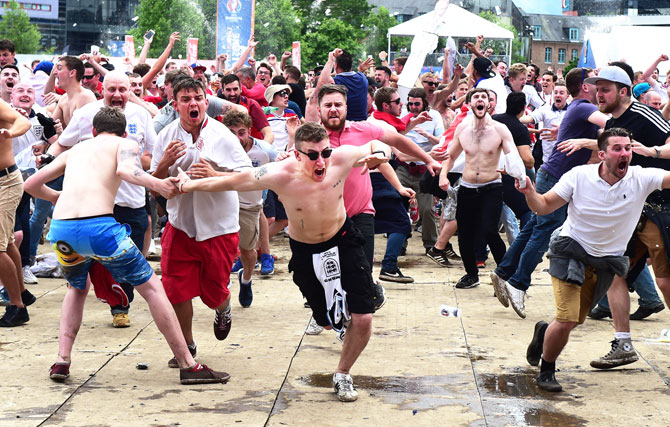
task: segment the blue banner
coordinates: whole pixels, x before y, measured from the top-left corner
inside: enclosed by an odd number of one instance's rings
[[[589,39],[584,42],[581,52],[579,60],[577,66],[581,68],[589,68],[596,69],[596,64],[591,47]]]
[[[125,55],[125,41],[121,40],[123,41],[110,41],[108,47],[110,51],[110,55],[113,57],[124,57]]]
[[[254,0],[218,0],[217,11],[217,55],[225,53],[228,57],[227,65],[230,66],[237,61],[248,44],[248,40],[252,32],[254,12]]]

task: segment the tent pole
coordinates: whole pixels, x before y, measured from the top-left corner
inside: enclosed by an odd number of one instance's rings
[[[512,39],[509,39],[508,60],[508,64],[511,65],[512,63],[512,58],[511,60],[512,52]]]
[[[391,39],[392,35],[387,30],[387,39],[388,47],[387,54],[388,52],[387,60],[389,64],[392,64],[391,52],[390,48],[391,46]]]

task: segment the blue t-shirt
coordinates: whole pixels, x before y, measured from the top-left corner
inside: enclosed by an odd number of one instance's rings
[[[360,72],[344,72],[336,75],[333,79],[335,84],[347,86],[347,115],[346,120],[353,121],[362,121],[367,120],[367,103],[368,79]]]
[[[559,179],[562,175],[576,166],[586,164],[593,152],[587,148],[583,148],[568,156],[563,152],[556,148],[559,143],[568,139],[579,138],[597,139],[599,127],[589,122],[588,119],[598,108],[587,100],[583,99],[576,99],[568,106],[567,110],[558,130],[557,142],[549,158],[541,167],[548,174]]]

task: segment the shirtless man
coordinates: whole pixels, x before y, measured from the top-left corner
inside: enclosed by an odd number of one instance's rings
[[[456,284],[456,288],[471,288],[479,285],[478,270],[475,259],[474,244],[477,232],[482,230],[496,262],[500,263],[505,253],[505,245],[498,233],[498,223],[502,208],[503,196],[501,176],[498,170],[501,150],[506,154],[505,165],[507,173],[525,182],[525,168],[516,148],[512,135],[506,126],[492,120],[487,113],[488,103],[488,93],[486,89],[481,88],[471,91],[471,106],[473,113],[473,119],[462,122],[457,128],[453,139],[448,148],[448,159],[444,162],[440,175],[440,187],[445,191],[449,185],[447,174],[462,151],[465,151],[465,164],[461,185],[458,191],[458,202],[456,216],[459,231],[458,242],[466,273]]]
[[[36,197],[48,200],[55,204],[49,236],[63,273],[69,284],[62,308],[57,362],[50,368],[50,379],[61,382],[68,378],[73,344],[82,319],[84,305],[90,286],[88,271],[94,261],[103,264],[119,282],[130,282],[147,301],[154,319],[179,363],[181,384],[193,384],[227,382],[229,374],[215,371],[195,362],[182,338],[180,326],[160,281],[128,235],[128,231],[112,217],[115,197],[122,179],[137,185],[145,186],[169,198],[175,196],[174,177],[160,180],[149,175],[136,165],[136,159],[140,150],[135,140],[124,139],[126,126],[125,118],[120,109],[104,107],[93,118],[94,138],[80,143],[57,158],[26,181],[26,191]],[[61,193],[51,189],[44,184],[65,173],[64,185]]]
[[[270,188],[282,198],[289,220],[289,231],[292,254],[289,270],[294,272],[293,279],[310,305],[314,318],[319,325],[341,331],[346,327],[340,360],[333,378],[333,385],[340,401],[355,401],[358,395],[354,387],[349,371],[366,346],[371,334],[374,289],[372,277],[363,250],[363,238],[346,214],[343,199],[344,182],[351,169],[359,166],[376,167],[390,155],[387,147],[375,141],[359,146],[343,145],[334,150],[330,147],[328,135],[324,128],[314,123],[307,123],[296,130],[294,141],[296,149],[288,159],[229,176],[191,180],[181,171],[179,187],[181,192],[204,191],[250,191]],[[315,271],[313,258],[323,264]],[[346,305],[341,304],[346,297]]]
[[[54,67],[51,79],[54,75],[58,80],[58,86],[67,92],[59,100],[53,114],[54,120],[60,120],[65,128],[69,123],[74,111],[86,104],[96,101],[96,97],[91,91],[86,89],[81,86],[80,82],[84,74],[85,68],[83,62],[77,58],[72,56],[63,56]]]
[[[22,135],[32,128],[30,122],[8,104],[0,100],[0,279],[7,290],[10,300],[5,313],[0,320],[0,327],[13,327],[27,322],[29,317],[25,306],[34,303],[35,297],[24,289],[21,259],[18,249],[14,243],[14,231],[15,213],[23,194],[23,182],[21,173],[15,163],[12,145],[12,138]]]

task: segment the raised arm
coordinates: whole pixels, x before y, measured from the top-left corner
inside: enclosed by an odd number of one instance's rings
[[[254,40],[254,36],[252,33],[249,39],[247,47],[245,49],[241,54],[239,58],[232,68],[230,72],[234,73],[238,70],[243,67],[251,52],[256,46],[258,42]]]
[[[153,40],[153,34],[150,38],[146,38],[146,35],[143,37],[145,42],[140,53],[138,60],[138,64],[145,63],[151,44]]]
[[[642,80],[646,81],[650,83],[653,83],[651,77],[651,76],[660,63],[669,60],[668,55],[664,54],[661,54],[649,67],[641,76]]]
[[[419,159],[425,163],[428,169],[433,175],[439,171],[441,167],[439,163],[435,161],[432,157],[411,140],[404,136],[394,131],[384,130],[384,134],[381,140],[385,143],[412,157]]]
[[[179,167],[179,177],[178,190],[183,193],[198,191],[210,192],[233,191],[248,191],[261,190],[272,187],[271,185],[277,178],[282,166],[276,163],[271,163],[239,173],[226,176],[220,176],[193,180]]]
[[[170,56],[171,51],[174,45],[180,38],[179,32],[173,32],[170,36],[168,44],[157,60],[152,66],[148,73],[142,78],[143,87],[149,87],[155,76],[162,70]]]
[[[454,68],[454,77],[446,88],[435,92],[435,97],[434,104],[437,105],[442,101],[452,94],[457,88],[461,77],[463,72],[463,68],[460,64],[456,64]]]

